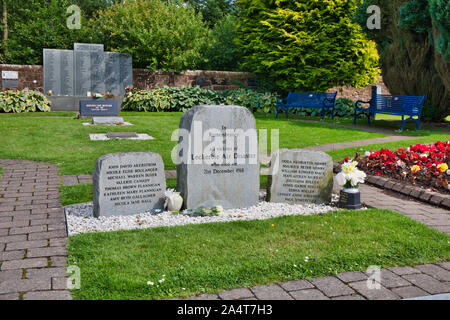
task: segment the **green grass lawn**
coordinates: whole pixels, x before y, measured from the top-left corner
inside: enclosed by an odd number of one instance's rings
[[[28,114],[12,117],[8,114],[3,114],[0,118],[0,158],[45,161],[56,163],[60,169],[60,174],[88,174],[92,173],[97,158],[105,154],[117,152],[155,152],[161,154],[167,169],[175,169],[170,156],[172,150],[176,145],[176,141],[171,141],[172,132],[179,127],[181,113],[148,113],[126,112],[122,114],[125,120],[132,122],[135,126],[117,127],[95,126],[83,126],[81,122],[90,122],[85,119],[74,119],[72,114],[66,117],[46,118],[49,114],[42,113]],[[258,129],[275,129],[279,129],[280,141],[280,148],[299,148],[317,145],[350,141],[360,139],[383,137],[385,135],[346,128],[332,126],[326,123],[319,123],[296,121],[276,121],[272,115],[256,115]],[[89,133],[106,133],[112,131],[127,131],[150,134],[156,140],[146,141],[115,140],[105,141],[89,141]],[[50,115],[55,116],[55,112]]]
[[[450,237],[401,215],[389,211],[372,209],[365,211],[348,211],[312,216],[292,216],[260,221],[245,221],[159,228],[140,230],[82,234],[70,238],[68,265],[77,265],[81,271],[81,290],[73,290],[74,299],[154,299],[189,296],[201,293],[214,293],[226,289],[298,279],[306,279],[349,271],[364,270],[371,265],[383,267],[433,263],[450,259]],[[147,284],[148,280],[154,282],[153,286]],[[166,280],[160,284],[163,274]],[[309,262],[304,262],[307,255]]]

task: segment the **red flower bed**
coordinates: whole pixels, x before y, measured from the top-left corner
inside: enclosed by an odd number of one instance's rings
[[[444,142],[439,141],[434,144],[428,145],[417,144],[408,148],[400,148],[396,151],[392,151],[388,149],[384,149],[371,153],[366,153],[366,156],[359,159],[359,168],[369,174],[387,176],[399,180],[406,181],[414,185],[418,185],[438,191],[446,193],[450,193],[449,189],[450,173],[450,141]]]

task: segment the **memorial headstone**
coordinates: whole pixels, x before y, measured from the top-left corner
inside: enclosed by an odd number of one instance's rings
[[[271,175],[269,176],[267,190],[267,201],[271,202],[295,204],[308,203],[314,203],[319,204],[331,202],[332,191],[333,187],[333,162],[331,157],[323,152],[302,150],[298,149],[281,149],[272,155],[271,168]]]
[[[118,102],[116,99],[109,99],[105,100],[102,99],[98,100],[80,100],[80,117],[106,116],[118,116],[119,111]]]
[[[259,200],[259,180],[258,141],[254,116],[248,109],[237,106],[207,106],[203,105],[192,108],[181,117],[178,149],[177,178],[178,190],[184,199],[184,206],[188,209],[195,209],[202,206],[211,207],[219,205],[225,208],[238,208],[256,205]]]
[[[108,91],[116,95],[121,93],[121,82],[120,53],[110,52],[105,52],[105,85]]]
[[[164,205],[166,185],[165,178],[164,165],[161,156],[155,153],[118,153],[114,154],[110,154],[100,157],[97,161],[93,175],[93,188],[94,217],[102,216],[129,215],[147,212],[154,210],[162,210]]]

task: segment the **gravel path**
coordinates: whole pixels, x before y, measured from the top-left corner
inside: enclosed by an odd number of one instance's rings
[[[106,232],[120,230],[142,229],[166,226],[171,226],[217,222],[222,222],[244,220],[262,220],[275,217],[295,215],[311,215],[324,213],[338,210],[335,206],[307,204],[303,205],[292,205],[280,203],[275,203],[261,202],[257,205],[249,208],[226,210],[220,216],[206,217],[196,217],[185,214],[173,214],[169,212],[164,212],[159,214],[145,213],[135,215],[103,217],[97,218],[93,217],[93,207],[92,203],[77,204],[65,207],[68,230],[70,236],[77,234],[91,232]]]

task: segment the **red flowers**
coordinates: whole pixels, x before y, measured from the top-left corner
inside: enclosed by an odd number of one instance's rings
[[[388,149],[383,149],[371,153],[367,152],[365,157],[360,160],[360,168],[370,174],[389,176],[399,180],[410,181],[411,183],[444,190],[448,193],[449,189],[450,171],[444,169],[450,167],[450,141],[444,142],[438,141],[434,144],[427,145],[425,144],[419,144],[405,148],[400,148],[396,151],[392,151]]]

